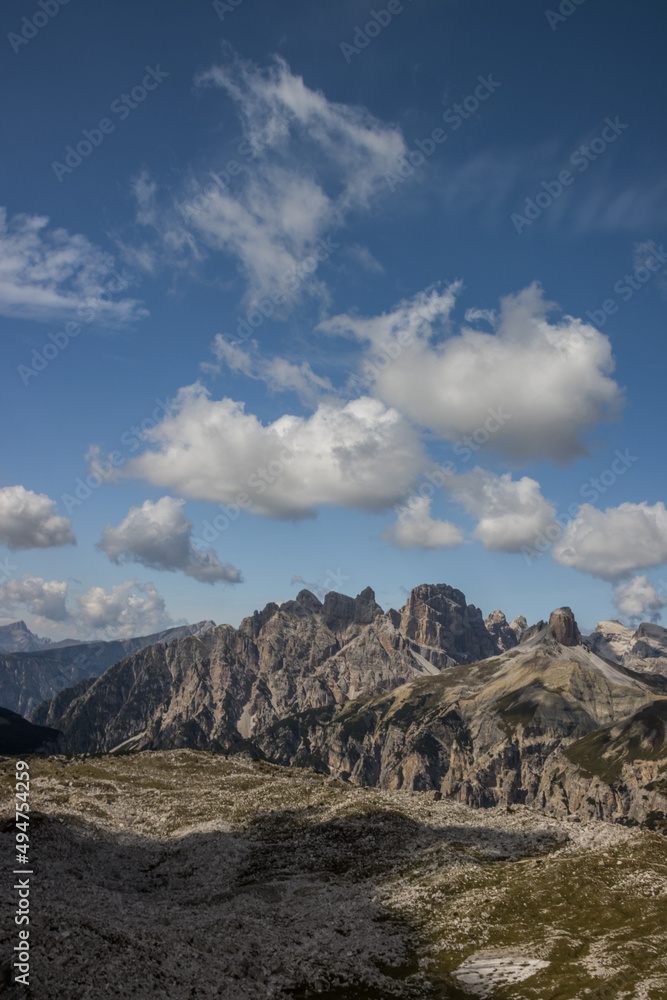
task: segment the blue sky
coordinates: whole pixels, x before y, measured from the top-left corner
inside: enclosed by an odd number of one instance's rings
[[[371,584],[382,606],[401,606],[409,589],[422,582],[449,582],[482,609],[535,620],[568,603],[584,628],[612,615],[627,622],[656,618],[667,601],[667,514],[664,507],[664,326],[667,297],[667,191],[661,50],[667,16],[657,4],[593,0],[547,5],[510,2],[270,3],[262,0],[194,4],[42,0],[15,5],[2,13],[3,220],[0,235],[0,319],[4,349],[4,445],[0,477],[0,620],[23,618],[42,635],[110,638],[206,618],[233,624],[270,600],[287,600],[302,586],[356,593]]]

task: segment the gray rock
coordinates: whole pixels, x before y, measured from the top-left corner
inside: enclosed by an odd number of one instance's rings
[[[118,747],[155,749],[178,746],[219,749],[243,748],[243,743],[285,718],[305,712],[331,710],[350,699],[382,694],[418,676],[437,673],[441,669],[493,655],[498,649],[477,608],[467,604],[463,593],[445,585],[425,585],[415,588],[403,609],[384,614],[370,587],[353,599],[330,591],[322,602],[307,589],[279,607],[275,603],[243,620],[238,630],[226,625],[211,630],[198,640],[186,637],[170,643],[151,646],[117,663],[93,684],[59,694],[35,713],[41,722],[63,728],[73,750],[110,750]]]

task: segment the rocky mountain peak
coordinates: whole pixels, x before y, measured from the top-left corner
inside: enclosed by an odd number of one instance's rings
[[[46,648],[52,645],[51,639],[43,638],[33,634],[24,621],[20,620],[0,627],[0,652],[28,652]]]
[[[499,651],[505,651],[516,646],[527,625],[526,619],[521,616],[508,624],[505,615],[501,610],[495,610],[488,615],[484,623],[485,627],[495,642]]]
[[[526,618],[522,615],[519,615],[512,620],[509,624],[509,628],[514,632],[517,637],[517,641],[520,641],[521,637],[528,627]]]
[[[496,641],[485,627],[481,611],[473,605],[468,605],[462,592],[445,584],[424,584],[413,589],[405,605],[400,612],[399,631],[407,638],[427,647],[450,651],[452,655],[463,654],[469,662],[493,655],[496,651]]]
[[[580,645],[582,638],[573,613],[570,607],[561,607],[552,612],[550,616],[548,625],[549,633],[556,641],[565,646],[573,646]]]
[[[319,612],[322,608],[322,602],[317,597],[317,596],[307,589],[302,589],[297,595],[296,602],[301,605],[304,609],[313,613]]]
[[[242,620],[239,626],[239,632],[256,637],[268,620],[279,610],[279,606],[274,602],[270,602],[261,611],[255,610],[253,615],[247,617]]]
[[[371,587],[367,587],[355,598],[330,590],[325,596],[322,611],[325,622],[330,629],[337,633],[345,631],[350,625],[368,625],[377,617],[383,614],[383,610],[375,599],[375,594]]]

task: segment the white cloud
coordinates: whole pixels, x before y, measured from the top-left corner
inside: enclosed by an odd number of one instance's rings
[[[667,598],[661,597],[646,575],[636,575],[630,582],[618,584],[614,589],[614,604],[621,615],[629,619],[635,619],[657,621],[660,617],[660,610],[667,606]]]
[[[141,478],[184,497],[226,504],[235,503],[243,495],[242,506],[260,515],[283,517],[313,517],[319,505],[330,504],[369,511],[385,510],[406,495],[426,460],[417,434],[396,410],[386,408],[380,401],[364,397],[344,405],[336,401],[323,401],[309,418],[287,414],[264,426],[255,415],[246,413],[242,404],[227,398],[213,401],[200,383],[181,389],[168,416],[145,436],[152,448],[128,463],[122,474]]]
[[[114,259],[79,234],[71,235],[63,228],[48,229],[49,217],[20,214],[8,221],[6,209],[0,207],[0,314],[8,317],[46,322],[75,318],[89,323],[91,314],[97,322],[113,325],[134,321],[149,314],[137,300],[120,296],[128,286],[128,279],[114,270]]]
[[[257,345],[255,341],[251,342],[253,353],[245,350],[236,344],[230,343],[219,334],[213,340],[212,349],[219,362],[223,362],[233,371],[264,382],[272,392],[294,391],[304,403],[313,404],[322,393],[333,394],[334,389],[330,381],[315,374],[309,363],[304,361],[297,365],[284,358],[276,357],[269,359],[262,358],[256,352]],[[219,369],[219,365],[214,367],[205,363],[201,366],[206,370]]]
[[[470,308],[465,311],[464,317],[466,322],[473,323],[481,320],[487,323],[493,328],[495,329],[498,321],[498,317],[495,310],[490,310],[474,308]]]
[[[330,235],[345,222],[350,212],[366,210],[378,192],[388,190],[383,176],[393,169],[406,148],[400,131],[379,121],[364,109],[330,101],[321,93],[308,88],[301,77],[294,75],[285,61],[278,57],[266,71],[240,59],[226,46],[226,64],[214,66],[196,79],[199,86],[223,90],[240,117],[245,138],[234,158],[240,167],[231,175],[224,170],[229,154],[214,172],[209,172],[200,180],[191,177],[183,194],[165,211],[156,208],[161,195],[152,179],[143,174],[134,184],[138,223],[156,230],[164,257],[175,266],[189,265],[220,251],[235,258],[247,284],[246,301],[251,306],[267,299],[280,306],[304,294],[326,295],[324,287],[313,273],[331,251]],[[144,261],[150,270],[155,268],[155,258],[141,241],[133,260]],[[366,264],[377,269],[377,263],[367,253]]]
[[[517,461],[548,458],[561,463],[586,453],[583,434],[600,422],[617,416],[623,401],[621,390],[610,375],[614,368],[609,340],[599,330],[569,315],[550,323],[546,315],[555,307],[545,302],[538,284],[502,299],[497,328],[493,334],[463,326],[457,334],[452,329],[451,315],[460,284],[454,284],[442,293],[433,290],[400,303],[392,312],[372,319],[341,315],[320,324],[321,331],[353,336],[367,346],[364,374],[372,373],[375,394],[417,423],[452,441],[481,441]],[[501,408],[508,418],[486,435],[490,413]]]
[[[67,583],[54,580],[50,581],[25,575],[21,580],[12,579],[0,586],[0,607],[9,610],[18,607],[22,607],[39,616],[50,621],[61,622],[69,618],[69,614],[66,605],[68,593]]]
[[[0,541],[13,550],[35,548],[57,547],[76,543],[70,520],[55,513],[55,502],[44,494],[39,494],[18,485],[0,488]]]
[[[556,511],[553,505],[541,495],[539,483],[526,476],[514,482],[509,472],[501,475],[476,467],[472,472],[448,477],[445,486],[452,498],[463,506],[466,511],[479,520],[472,534],[490,551],[519,552],[523,547],[535,544],[535,540],[552,524]]]
[[[647,502],[635,503],[628,502],[602,511],[588,504],[582,505],[574,519],[567,524],[561,536],[552,548],[552,556],[559,563],[610,581],[619,580],[637,570],[657,566],[667,561],[667,510],[661,501],[650,507]]]
[[[199,84],[221,87],[235,102],[247,136],[257,136],[274,119],[288,117],[290,138],[296,132],[304,146],[300,155],[309,159],[294,177],[308,177],[314,160],[319,167],[336,166],[335,186],[341,188],[336,204],[340,208],[367,206],[380,185],[385,185],[384,176],[405,152],[405,143],[398,129],[383,124],[363,108],[329,101],[323,93],[309,89],[301,77],[293,74],[285,61],[278,56],[271,67],[264,71],[248,62],[235,58],[228,48],[229,62],[224,66],[215,66],[199,77]],[[275,149],[290,148],[283,130],[275,130],[267,145]]]
[[[432,502],[429,498],[413,497],[407,509],[402,512],[394,523],[383,530],[380,537],[400,549],[416,548],[429,549],[437,549],[459,546],[464,540],[460,530],[452,523],[432,518],[430,512]]]
[[[124,520],[117,527],[107,526],[98,547],[115,563],[137,562],[149,568],[171,571],[179,571],[201,582],[213,584],[220,581],[235,583],[240,582],[242,578],[239,570],[230,564],[223,565],[214,550],[202,551],[194,546],[192,538],[193,523],[187,519],[183,510],[184,501],[166,496],[155,502],[146,500],[141,507],[132,507]]]
[[[141,584],[131,580],[113,586],[110,591],[106,591],[100,586],[93,586],[75,598],[78,610],[72,617],[90,632],[112,633],[108,636],[129,637],[156,632],[170,627],[174,622],[166,610],[164,598],[159,594],[152,583]]]
[[[141,584],[131,580],[113,586],[109,592],[98,586],[94,586],[75,596],[73,608],[67,582],[33,577],[24,574],[23,579],[11,579],[0,586],[0,609],[23,614],[30,611],[38,620],[32,627],[41,627],[44,622],[60,623],[64,628],[55,628],[62,638],[74,634],[81,638],[92,638],[102,633],[106,639],[138,636],[160,631],[175,624],[165,607],[165,602],[152,583]]]
[[[362,267],[366,272],[380,274],[384,273],[384,267],[374,256],[367,246],[356,244],[346,246],[345,255],[355,264]]]

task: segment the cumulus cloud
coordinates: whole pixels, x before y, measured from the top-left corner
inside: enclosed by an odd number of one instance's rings
[[[44,494],[39,494],[18,485],[0,488],[0,541],[13,550],[62,546],[76,543],[70,520],[55,513],[55,502]]]
[[[667,511],[662,501],[650,506],[647,502],[635,503],[628,502],[602,511],[589,504],[582,505],[574,519],[567,524],[562,534],[552,548],[552,556],[559,563],[610,581],[620,580],[639,569],[649,568],[667,562]]]
[[[535,540],[552,524],[556,511],[555,507],[542,496],[538,482],[527,476],[515,481],[509,472],[501,475],[476,467],[470,473],[448,476],[445,486],[454,500],[462,505],[467,512],[477,518],[478,522],[472,534],[490,551],[519,552],[523,547],[535,544]]]
[[[24,575],[22,579],[13,579],[8,581],[0,586],[0,607],[7,610],[13,610],[17,608],[23,608],[42,618],[61,623],[70,617],[66,605],[68,594],[68,587],[66,582],[53,580],[49,581],[39,578]]]
[[[646,575],[637,575],[628,582],[618,584],[614,589],[614,604],[621,615],[632,620],[649,620],[654,622],[659,620],[661,609],[667,606],[667,598],[660,596]]]
[[[116,527],[108,526],[104,529],[102,539],[98,546],[114,563],[137,562],[149,568],[171,571],[179,571],[201,582],[213,584],[220,581],[238,583],[242,579],[240,571],[231,564],[223,565],[213,548],[203,551],[194,546],[192,536],[193,523],[187,519],[182,508],[185,501],[166,496],[155,502],[146,500],[141,507],[133,506],[123,521]]]
[[[494,333],[485,332],[466,326],[454,331],[451,315],[461,284],[452,285],[442,293],[432,289],[400,303],[393,311],[374,318],[340,315],[321,323],[319,330],[357,338],[366,348],[363,374],[373,382],[375,395],[416,422],[451,441],[485,443],[516,461],[547,458],[561,463],[586,453],[584,434],[600,422],[618,416],[623,400],[621,390],[611,376],[614,366],[609,339],[594,327],[568,315],[551,322],[548,317],[555,307],[545,301],[538,283],[501,300],[499,317],[476,311],[469,315],[498,322]],[[487,433],[489,416],[500,408],[508,416],[491,434]]]
[[[75,598],[77,609],[73,617],[88,631],[109,633],[121,637],[129,637],[156,632],[167,628],[175,623],[167,612],[164,599],[157,591],[153,583],[141,584],[131,580],[113,586],[109,592],[100,586],[93,586]]]
[[[164,600],[152,583],[143,584],[131,580],[115,585],[108,592],[102,586],[94,586],[78,594],[71,594],[66,581],[50,580],[25,575],[20,579],[11,579],[0,585],[0,609],[15,614],[31,613],[37,617],[37,627],[46,622],[56,623],[55,631],[63,637],[74,634],[81,638],[93,638],[101,633],[107,639],[145,635],[162,630],[176,624],[167,611]]]
[[[385,510],[406,495],[426,460],[417,434],[398,412],[367,396],[347,403],[324,401],[308,418],[286,414],[266,426],[254,415],[246,413],[242,404],[227,398],[215,401],[200,383],[181,389],[169,412],[158,426],[146,432],[150,449],[126,464],[122,474],[141,478],[188,498],[226,504],[236,503],[260,515],[296,518],[314,516],[319,505],[328,504],[369,511]]]
[[[395,168],[406,147],[400,131],[379,121],[363,108],[329,101],[323,93],[311,89],[278,57],[266,70],[238,58],[227,45],[224,64],[214,66],[197,77],[198,86],[219,89],[233,104],[242,124],[244,139],[235,158],[242,168],[230,176],[222,171],[188,183],[186,190],[167,214],[156,209],[160,196],[152,180],[144,176],[135,183],[138,223],[156,230],[169,261],[189,260],[192,264],[220,251],[235,258],[247,285],[246,300],[250,305],[269,299],[281,305],[305,293],[324,294],[323,286],[314,276],[318,261],[327,257],[326,242],[352,211],[365,211],[378,191],[387,191],[384,175]],[[143,244],[139,249],[149,268],[155,265]],[[372,267],[372,258],[367,254],[366,261]]]
[[[414,497],[407,508],[402,512],[394,523],[383,530],[380,537],[400,549],[416,548],[427,549],[438,549],[458,546],[464,541],[463,536],[459,529],[452,523],[432,518],[430,513],[432,501],[428,498]]]
[[[312,404],[323,393],[334,393],[333,386],[328,379],[316,375],[309,363],[304,361],[297,365],[282,357],[263,358],[256,353],[256,341],[251,342],[252,351],[245,350],[237,344],[229,343],[219,334],[213,339],[212,350],[219,363],[225,363],[230,370],[264,382],[270,390],[275,392],[294,391],[304,403]],[[211,366],[204,362],[204,369],[210,370]],[[219,366],[212,366],[216,370]]]
[[[137,300],[120,296],[128,284],[127,279],[118,275],[114,268],[114,258],[78,234],[72,235],[62,228],[48,229],[49,217],[23,214],[17,215],[8,221],[6,209],[0,207],[0,314],[8,317],[46,322],[69,319],[89,320],[91,313],[98,323],[116,324],[130,322],[149,314]]]

